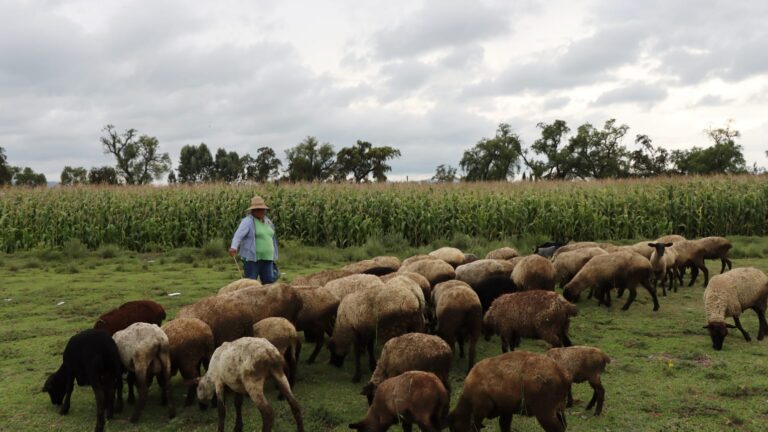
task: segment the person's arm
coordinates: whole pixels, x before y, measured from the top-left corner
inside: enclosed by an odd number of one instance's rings
[[[235,256],[240,243],[246,236],[248,234],[249,228],[248,219],[244,218],[241,222],[232,239],[230,248],[228,253],[232,256]]]

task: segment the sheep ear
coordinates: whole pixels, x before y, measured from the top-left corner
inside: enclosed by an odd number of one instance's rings
[[[657,244],[655,243],[648,243],[647,245],[652,248],[655,248]]]
[[[728,328],[735,329],[739,328],[735,326],[736,325],[730,324],[726,324],[724,325]]]
[[[671,243],[665,243],[665,247],[672,247],[673,245],[673,243],[669,242]]]

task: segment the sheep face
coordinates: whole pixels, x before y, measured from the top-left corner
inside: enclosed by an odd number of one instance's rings
[[[533,253],[545,257],[550,258],[554,255],[555,251],[564,245],[564,243],[556,242],[547,242],[534,248]]]
[[[664,256],[665,250],[665,248],[670,247],[674,244],[671,243],[648,243],[648,246],[655,249],[657,255],[660,257]]]
[[[208,402],[212,399],[215,393],[215,386],[213,381],[207,373],[204,377],[199,380],[197,387],[197,396],[200,403],[200,408],[207,407]]]
[[[360,394],[366,396],[368,403],[369,407],[372,404],[376,389],[376,386],[371,382],[370,382],[364,386]]]
[[[571,285],[571,283],[564,285],[563,292],[563,297],[570,302],[574,303],[577,299],[578,301],[579,293],[575,292],[575,291]]]
[[[719,322],[710,323],[703,327],[708,329],[711,337],[713,349],[718,351],[722,350],[724,340],[728,333],[727,326],[725,323]]]
[[[464,432],[472,430],[476,430],[472,428],[471,429],[471,425],[469,416],[461,416],[454,413],[450,413],[448,420],[449,428],[450,432]]]
[[[330,363],[334,366],[339,368],[343,367],[344,360],[347,354],[346,352],[342,353],[338,353],[338,348],[334,340],[332,339],[328,342],[327,346],[329,350],[330,354]]]
[[[495,332],[494,326],[490,317],[490,311],[485,314],[483,319],[482,326],[482,332],[485,340],[490,341]]]
[[[66,383],[64,374],[57,372],[50,375],[47,379],[43,387],[42,391],[49,394],[52,404],[57,405],[61,405],[66,391]]]

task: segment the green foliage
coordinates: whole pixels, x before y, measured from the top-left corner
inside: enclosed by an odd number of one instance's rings
[[[376,182],[383,182],[387,180],[385,173],[391,171],[391,167],[385,162],[401,155],[400,151],[388,146],[378,147],[374,147],[370,142],[358,140],[354,146],[342,148],[338,153],[336,157],[336,171],[335,175],[338,180],[345,180],[350,173],[354,181],[358,183],[368,180],[371,175]]]
[[[61,185],[65,185],[86,184],[88,181],[88,173],[86,169],[82,167],[75,167],[65,166],[61,174],[60,181]]]
[[[511,127],[505,123],[501,123],[498,127],[494,139],[482,138],[472,149],[465,151],[459,164],[462,169],[466,174],[463,179],[467,181],[501,181],[512,179],[519,170],[522,151],[520,138],[516,133],[512,132]]]
[[[670,161],[669,154],[666,149],[659,147],[654,147],[650,138],[646,135],[636,135],[635,143],[641,147],[630,154],[631,175],[643,177],[652,177],[666,174],[669,172],[668,167]]]
[[[114,168],[107,166],[101,167],[92,167],[88,174],[88,183],[95,185],[115,185],[119,183],[117,172]]]
[[[442,164],[437,167],[435,173],[431,179],[432,182],[441,183],[454,183],[457,178],[457,169],[449,165]]]
[[[202,255],[207,258],[218,258],[226,256],[229,245],[223,238],[215,238],[217,239],[212,239],[207,242],[202,246],[201,251]]]
[[[35,173],[29,166],[22,169],[19,167],[12,167],[13,174],[13,183],[18,186],[25,186],[34,187],[47,185],[47,181],[45,175],[41,173]]]
[[[244,156],[243,161],[245,168],[245,178],[248,180],[264,183],[273,178],[277,178],[282,162],[276,156],[274,150],[268,147],[262,147],[257,150],[257,154],[255,159],[248,155]]]
[[[232,183],[236,182],[242,178],[244,171],[243,162],[237,152],[227,152],[224,148],[219,148],[216,153],[213,168],[212,180],[228,183]]]
[[[113,155],[116,161],[116,170],[119,177],[128,185],[148,184],[154,179],[159,179],[170,170],[170,158],[167,153],[159,153],[159,143],[157,138],[144,135],[137,137],[136,129],[127,129],[123,134],[119,134],[113,125],[106,125],[103,129],[105,135],[100,138],[105,153]]]
[[[72,238],[64,242],[62,246],[62,251],[65,257],[72,259],[80,259],[86,257],[88,254],[88,250],[87,246],[82,243],[78,238]]]
[[[96,251],[96,255],[104,259],[110,259],[114,258],[118,256],[120,252],[120,248],[116,245],[112,244],[104,244],[99,247]]]
[[[602,130],[598,130],[588,123],[580,126],[575,136],[571,137],[568,148],[573,155],[573,169],[575,177],[586,179],[621,178],[629,175],[628,151],[620,142],[630,128],[626,125],[615,126],[615,119],[609,119],[604,125]]]
[[[199,146],[187,145],[181,148],[178,169],[178,181],[182,183],[200,183],[211,180],[214,170],[214,160],[206,144],[202,142]]]
[[[571,131],[564,120],[556,120],[551,124],[540,123],[536,126],[541,129],[541,137],[532,144],[531,149],[539,158],[544,158],[544,160],[528,160],[526,150],[523,154],[525,164],[531,169],[531,178],[536,179],[569,179],[574,177],[573,168],[574,163],[572,151],[566,147],[561,147],[566,135]]]
[[[293,148],[286,150],[286,158],[288,164],[285,175],[288,180],[294,182],[304,181],[309,182],[318,181],[322,182],[331,179],[335,173],[335,152],[331,144],[327,143],[320,145],[315,137],[309,136]]]
[[[697,147],[687,150],[679,150],[673,151],[672,156],[677,172],[683,174],[730,174],[747,173],[746,162],[744,158],[741,145],[736,144],[734,140],[741,136],[739,131],[731,129],[730,122],[723,128],[709,129],[705,132],[714,144],[710,147],[704,149]]]
[[[4,148],[0,146],[0,186],[4,185],[8,185],[12,183],[13,176],[13,172],[11,167],[8,163]]]

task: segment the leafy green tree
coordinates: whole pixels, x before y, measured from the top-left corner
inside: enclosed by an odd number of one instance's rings
[[[646,135],[642,134],[638,134],[634,142],[641,147],[630,154],[631,173],[636,176],[645,177],[649,177],[663,175],[669,173],[670,156],[667,150],[661,147],[654,147],[650,138]]]
[[[173,169],[169,173],[167,180],[169,185],[174,185],[178,183],[177,177]]]
[[[528,159],[528,150],[525,150],[522,155],[524,162],[531,171],[530,176],[532,180],[547,179],[567,179],[573,177],[575,162],[573,153],[567,145],[563,145],[565,136],[571,131],[564,120],[555,120],[552,124],[538,123],[537,126],[541,131],[541,138],[537,139],[530,148],[536,156],[544,159]]]
[[[0,147],[0,186],[5,185],[11,185],[13,178],[13,174],[12,167],[7,163],[7,159],[4,148]]]
[[[88,181],[90,184],[113,185],[119,184],[119,180],[117,172],[114,168],[107,166],[101,167],[92,167],[88,174]]]
[[[573,170],[575,176],[584,179],[592,178],[597,179],[627,177],[629,173],[628,150],[620,143],[630,128],[626,125],[615,126],[615,118],[606,121],[602,130],[597,129],[587,122],[577,129],[577,134],[569,139],[569,151],[573,154],[574,162]]]
[[[181,149],[180,154],[178,170],[178,180],[182,183],[202,183],[210,180],[214,171],[214,160],[206,144],[201,142],[198,146],[192,145],[186,145]]]
[[[60,179],[60,184],[63,185],[86,184],[88,181],[88,173],[86,169],[82,167],[75,167],[65,166],[61,174]]]
[[[212,179],[228,183],[236,182],[242,179],[244,172],[243,162],[237,152],[227,152],[224,148],[219,148],[216,153],[214,163]]]
[[[502,181],[513,178],[520,168],[520,158],[522,153],[520,137],[512,131],[510,125],[502,122],[498,127],[494,139],[482,138],[472,149],[465,151],[459,164],[465,175],[463,179],[467,181]]]
[[[400,156],[401,152],[397,149],[388,146],[378,147],[374,147],[370,142],[358,140],[354,146],[342,148],[336,155],[336,171],[335,175],[338,180],[345,180],[350,173],[354,181],[358,183],[368,180],[371,175],[376,182],[384,182],[387,178],[385,173],[391,171],[391,167],[385,162]]]
[[[302,181],[325,181],[331,179],[335,172],[335,153],[331,144],[327,143],[320,145],[315,137],[309,136],[302,141],[302,142],[286,151],[286,157],[288,164],[285,175],[288,180],[293,182]]]
[[[40,186],[47,185],[47,180],[44,174],[40,173],[35,173],[30,167],[26,167],[22,169],[19,167],[14,167],[13,170],[14,172],[13,183],[18,186]]]
[[[274,150],[268,147],[262,147],[257,150],[257,154],[255,159],[248,154],[243,157],[243,164],[245,168],[245,179],[263,183],[272,178],[276,178],[283,163],[277,158]]]
[[[136,129],[127,129],[123,134],[119,134],[113,125],[106,125],[103,130],[105,134],[100,139],[106,154],[112,154],[116,160],[116,170],[118,175],[125,183],[130,185],[150,183],[154,179],[159,179],[170,170],[171,161],[167,153],[159,153],[159,143],[157,138],[144,135],[137,137]]]
[[[456,181],[457,177],[457,169],[449,165],[442,164],[437,167],[435,173],[431,179],[431,181],[438,183],[452,183]]]
[[[705,148],[694,147],[689,150],[677,150],[672,152],[671,158],[678,173],[685,174],[698,174],[702,175],[713,174],[738,174],[747,172],[745,159],[742,150],[742,146],[735,143],[735,139],[741,136],[739,131],[732,129],[729,121],[724,128],[709,129],[704,132],[714,143],[711,147]]]

